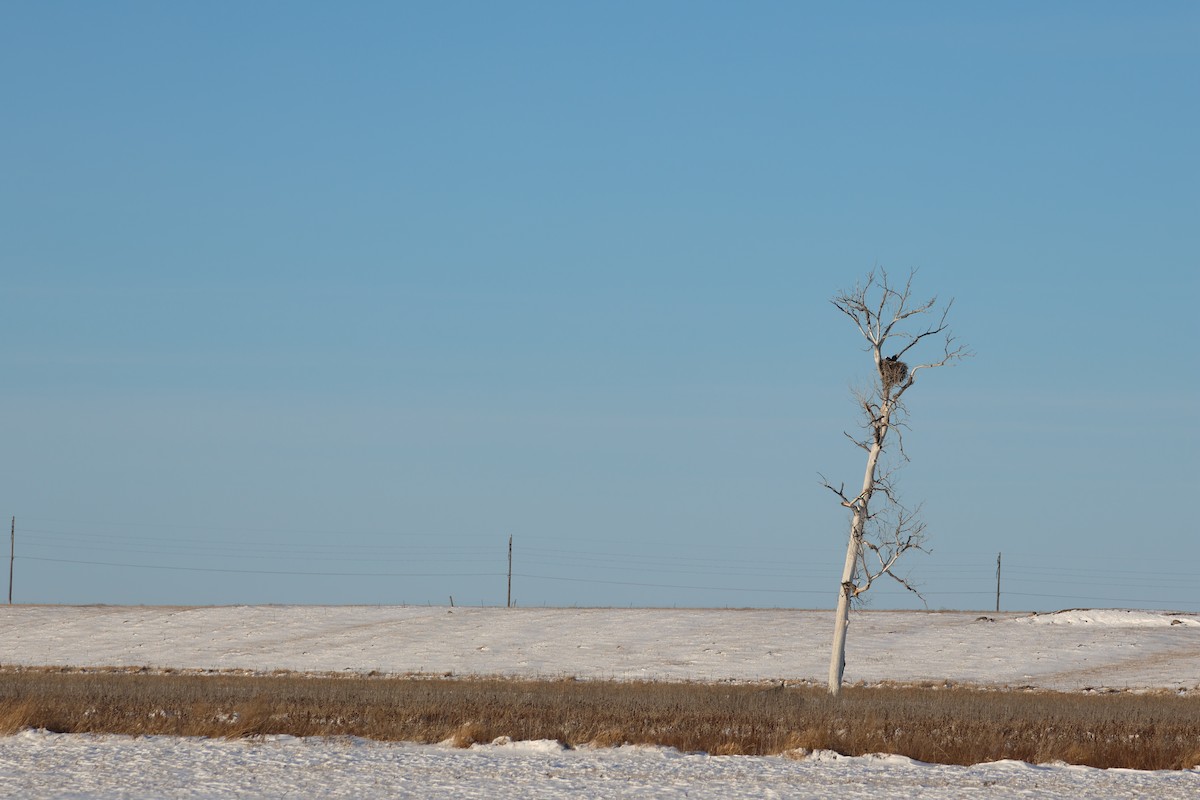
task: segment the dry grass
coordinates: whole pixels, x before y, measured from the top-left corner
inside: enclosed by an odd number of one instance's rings
[[[740,686],[699,684],[492,680],[436,680],[403,678],[149,674],[15,670],[0,673],[0,734],[34,727],[60,732],[241,737],[274,734],[303,736],[352,735],[381,740],[452,743],[463,747],[505,736],[515,739],[555,739],[566,745],[654,744],[721,755],[786,753],[824,748],[851,755],[879,752],[895,753],[930,762],[968,764],[1008,758],[1040,763],[1059,761],[1102,767],[1179,770],[1200,764],[1200,697],[1118,694],[1095,696],[1041,692],[997,692],[961,688],[849,687],[836,702],[818,687]]]

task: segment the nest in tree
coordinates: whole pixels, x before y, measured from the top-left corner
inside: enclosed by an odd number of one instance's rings
[[[889,391],[892,386],[902,383],[907,378],[908,372],[908,366],[904,362],[899,360],[898,356],[893,355],[884,358],[880,364],[880,372],[883,385],[885,392]]]

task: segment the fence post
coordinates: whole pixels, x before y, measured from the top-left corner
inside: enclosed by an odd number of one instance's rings
[[[513,550],[513,538],[511,533],[508,540],[508,570],[507,593],[507,601],[506,608],[512,608],[512,572]]]
[[[10,531],[10,569],[8,595],[8,604],[12,606],[13,588],[13,565],[15,558],[15,516],[13,516]]]
[[[996,582],[996,605],[995,610],[998,614],[1000,610],[1001,572],[1001,561],[1002,553],[998,553],[997,559]]]

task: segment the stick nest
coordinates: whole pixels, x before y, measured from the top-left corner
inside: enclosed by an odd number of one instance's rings
[[[889,390],[893,386],[904,382],[908,375],[908,367],[906,363],[899,360],[897,356],[887,356],[880,363],[880,373],[885,392]]]

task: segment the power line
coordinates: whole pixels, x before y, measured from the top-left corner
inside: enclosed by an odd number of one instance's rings
[[[347,562],[354,563],[370,562],[409,563],[416,561],[424,563],[489,563],[494,560],[481,557],[471,558],[437,558],[401,557],[395,556],[383,557],[376,555],[366,554],[356,557],[341,557],[318,554],[307,555],[303,554],[277,553],[268,555],[196,550],[191,551],[132,548],[118,548],[98,546],[67,546],[30,542],[25,547],[43,550],[63,550],[111,553],[125,553],[142,555],[185,556],[196,558],[246,560]]]
[[[825,595],[834,593],[829,591],[781,589],[698,586],[691,585],[665,584],[578,578],[574,578],[514,573],[515,577],[565,582],[614,585],[654,588],[664,588],[717,591],[769,593],[800,594],[818,594]]]
[[[1078,595],[1064,595],[1012,592],[1005,592],[1006,595],[1029,597],[1036,597],[1052,599],[1061,599],[1079,601],[1115,602],[1124,603],[1147,603],[1147,598],[1120,598],[1094,597]],[[1186,605],[1195,606],[1200,605],[1196,600],[1183,601],[1171,600],[1155,600],[1150,602],[1158,604]]]
[[[235,569],[229,568],[212,568],[158,565],[48,558],[23,555],[22,560],[85,565],[211,573],[330,577],[503,577],[504,573],[408,573],[386,572],[333,572]]]
[[[57,527],[24,529],[35,536],[23,542],[23,553],[42,552],[44,556],[24,555],[19,559],[52,563],[185,572],[315,577],[380,578],[504,578],[503,571],[478,571],[486,565],[500,566],[503,555],[500,546],[496,551],[473,544],[425,544],[415,538],[421,534],[398,534],[402,542],[369,544],[327,544],[215,539],[205,536],[167,537],[116,531],[66,530],[68,524],[97,525],[101,523],[60,523]],[[799,595],[832,595],[834,590],[796,589],[707,585],[706,577],[808,584],[829,576],[820,559],[771,559],[774,549],[732,545],[704,545],[708,553],[721,549],[739,557],[721,558],[696,554],[690,544],[685,555],[653,552],[653,547],[633,552],[563,547],[564,539],[552,539],[553,547],[522,547],[521,562],[559,574],[514,574],[528,580],[674,590]],[[1156,589],[1176,593],[1200,588],[1194,573],[1126,570],[1090,564],[1090,556],[1068,559],[1070,566],[1005,564],[1005,584],[1025,587],[1034,591],[1005,591],[1006,596],[1086,603],[1198,606],[1197,601],[1153,600],[1053,593],[1069,587],[1114,588],[1123,594],[1148,594]],[[970,588],[992,581],[992,555],[980,554],[980,563],[942,563],[924,560],[912,570],[919,576],[935,581],[934,589],[921,592],[928,597],[972,597],[992,594]],[[307,561],[325,564],[401,564],[418,567],[410,571],[239,568],[219,566],[224,561],[256,561],[285,566]],[[214,530],[313,533],[294,529],[245,529],[128,523],[138,527],[209,532]],[[214,564],[205,566],[145,563],[140,556]],[[905,596],[884,583],[874,595],[890,598]],[[701,576],[697,584],[674,582],[670,576]],[[971,554],[953,553],[956,562],[969,561]],[[56,558],[55,552],[85,556],[81,558]],[[1153,584],[1138,580],[1142,576],[1154,576]],[[473,533],[473,540],[496,537]],[[964,586],[962,591],[942,591],[952,586]],[[648,580],[621,580],[642,575]],[[544,542],[548,537],[530,536]]]

